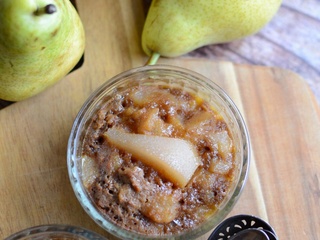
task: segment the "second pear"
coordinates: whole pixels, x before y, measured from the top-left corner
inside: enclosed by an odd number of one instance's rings
[[[281,0],[231,0],[227,1],[223,0],[153,0],[148,12],[142,35],[142,47],[146,54],[150,56],[155,53],[165,57],[174,57],[185,54],[195,49],[205,45],[229,42],[255,33],[258,31],[270,21],[280,7]]]

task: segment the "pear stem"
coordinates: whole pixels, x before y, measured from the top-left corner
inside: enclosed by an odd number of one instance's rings
[[[53,4],[49,4],[45,6],[40,8],[37,8],[36,12],[35,10],[35,15],[40,16],[38,15],[48,14],[52,14],[56,12],[57,10],[56,6]]]
[[[160,57],[160,54],[158,53],[153,52],[149,58],[145,65],[155,65]]]

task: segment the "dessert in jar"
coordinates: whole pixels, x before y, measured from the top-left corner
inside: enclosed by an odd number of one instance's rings
[[[193,237],[200,235],[211,228],[228,213],[238,196],[244,183],[249,158],[248,137],[242,118],[233,103],[219,87],[199,75],[178,68],[165,66],[146,66],[118,75],[103,86],[90,98],[79,113],[70,137],[68,157],[70,177],[77,196],[88,213],[103,227],[117,236],[162,237]],[[72,182],[79,177],[79,182]]]

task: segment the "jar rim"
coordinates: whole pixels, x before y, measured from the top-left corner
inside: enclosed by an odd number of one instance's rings
[[[51,239],[48,237],[54,237],[55,240],[58,234],[60,237],[69,237],[70,239],[79,240],[79,238],[85,240],[85,239],[96,240],[106,240],[106,238],[92,231],[82,227],[70,225],[60,224],[48,224],[46,225],[39,225],[24,229],[13,234],[4,239],[7,240],[28,240],[35,239],[36,237],[40,237],[36,239]]]

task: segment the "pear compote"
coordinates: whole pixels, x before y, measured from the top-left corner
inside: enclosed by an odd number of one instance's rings
[[[92,118],[87,129],[82,145],[83,177],[84,184],[91,198],[100,210],[109,220],[127,230],[153,236],[177,234],[196,227],[213,214],[225,198],[234,182],[235,157],[235,149],[232,136],[226,123],[221,115],[209,103],[198,96],[180,88],[163,84],[159,85],[136,86],[118,91],[114,96],[105,102]]]

